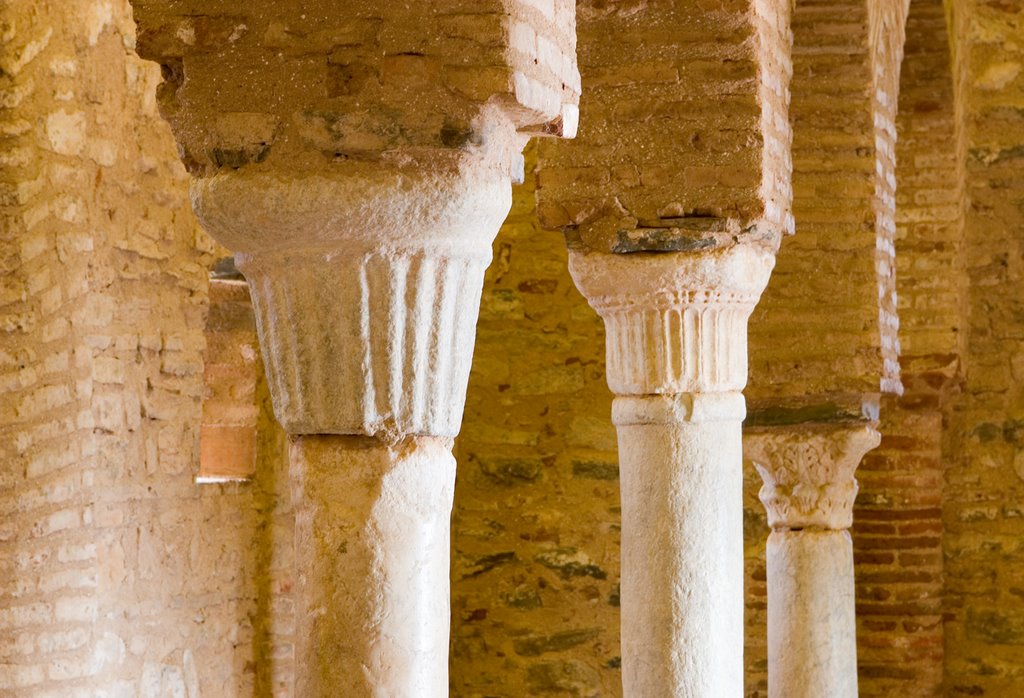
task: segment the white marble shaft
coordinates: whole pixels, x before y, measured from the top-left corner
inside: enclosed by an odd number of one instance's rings
[[[849,533],[844,530],[789,531],[780,530],[771,532],[767,543],[766,560],[768,584],[768,666],[769,696],[775,698],[856,698],[858,693],[853,551]]]
[[[624,695],[632,697],[740,698],[743,692],[743,641],[742,424],[746,406],[741,391],[746,381],[746,322],[768,279],[774,260],[772,250],[740,246],[698,254],[612,255],[570,251],[570,268],[577,285],[606,323],[608,384],[616,394],[612,415],[618,431],[622,506],[622,663]]]

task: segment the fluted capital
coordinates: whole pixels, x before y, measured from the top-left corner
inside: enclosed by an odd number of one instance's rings
[[[454,436],[459,430],[470,368],[484,271],[491,258],[491,244],[511,204],[511,182],[496,169],[463,165],[456,167],[414,168],[364,164],[342,170],[337,175],[293,176],[281,172],[219,175],[193,183],[194,206],[208,231],[237,252],[236,263],[249,281],[277,419],[290,434],[366,434],[390,440],[410,435]]]
[[[764,481],[759,496],[767,511],[769,525],[774,529],[820,528],[838,530],[849,528],[852,524],[852,511],[858,488],[854,473],[864,455],[880,443],[880,434],[872,425],[861,423],[797,425],[746,430],[744,434],[744,457],[753,463]]]
[[[745,386],[747,375],[747,321],[767,283],[774,261],[773,251],[754,245],[735,245],[729,248],[698,252],[609,254],[570,250],[570,271],[578,287],[605,322],[607,337],[607,377],[610,389],[618,395],[666,394],[739,391]]]

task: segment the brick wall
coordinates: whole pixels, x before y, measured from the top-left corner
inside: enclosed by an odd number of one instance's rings
[[[62,104],[46,87],[53,72],[67,73],[66,83],[74,80],[78,67],[72,50],[60,51],[58,41],[70,42],[43,16],[30,14],[27,4],[4,7],[4,18],[15,31],[2,48],[3,102],[2,229],[0,240],[0,332],[3,338],[0,367],[0,520],[0,693],[40,696],[75,679],[76,668],[89,665],[95,639],[91,631],[98,607],[98,550],[85,523],[96,516],[85,491],[94,485],[99,458],[93,413],[94,357],[81,324],[91,311],[89,256],[94,243],[84,224],[88,205],[78,173],[84,146],[78,135],[87,116],[72,105]]]
[[[255,321],[248,286],[242,278],[213,278],[209,286],[209,308],[205,334],[206,344],[204,355],[204,390],[200,439],[199,479],[209,481],[251,478],[255,473],[259,412],[256,391],[261,376]],[[238,277],[237,273],[228,276]]]
[[[773,246],[790,223],[788,125],[782,116],[787,110],[789,72],[787,23],[789,3],[739,0],[701,6],[670,0],[651,2],[585,2],[577,5],[578,51],[584,90],[580,108],[586,115],[575,141],[542,143],[538,176],[539,216],[546,227],[569,230],[571,240],[600,251],[689,250],[744,240]]]
[[[899,50],[893,17],[885,17],[890,28],[885,33],[874,30],[885,22],[870,11],[873,2],[797,2],[793,16],[793,69],[791,117],[793,125],[793,210],[797,235],[784,239],[770,283],[750,321],[750,377],[747,395],[752,407],[832,403],[856,415],[860,395],[899,390],[893,265],[892,261],[895,117]],[[894,45],[875,39],[879,32]]]
[[[235,694],[251,692],[254,681],[253,620],[260,599],[254,591],[256,509],[245,485],[196,487],[200,401],[203,390],[203,334],[209,242],[199,233],[188,207],[185,177],[168,132],[155,111],[156,68],[133,57],[134,30],[127,2],[11,2],[3,7],[3,148],[2,347],[0,354],[0,505],[3,511],[0,541],[0,694],[24,696]]]
[[[943,625],[942,504],[944,463],[942,441],[950,401],[957,388],[965,279],[961,265],[963,221],[958,204],[962,196],[957,154],[950,55],[942,3],[937,0],[915,0],[911,3],[901,83],[896,151],[897,199],[895,240],[904,395],[882,401],[882,445],[866,456],[858,474],[862,486],[855,511],[854,536],[857,567],[861,694],[865,696],[932,696],[941,694],[943,671]]]
[[[403,150],[402,158],[384,159],[394,165],[420,158],[436,158],[439,151],[484,150],[499,142],[478,119],[486,107],[501,106],[516,126],[543,131],[564,103],[575,107],[579,88],[574,51],[572,0],[470,0],[380,4],[375,0],[349,0],[342,15],[333,1],[283,3],[266,0],[211,8],[206,0],[132,0],[140,27],[139,54],[162,65],[166,82],[159,92],[160,107],[180,143],[184,165],[195,175],[203,176],[248,165],[328,174],[353,163],[378,160],[384,152]]]

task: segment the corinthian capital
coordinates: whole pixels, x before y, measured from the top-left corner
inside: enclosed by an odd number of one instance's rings
[[[852,510],[858,487],[854,473],[864,455],[880,443],[880,435],[873,426],[862,423],[795,425],[745,430],[744,436],[744,457],[753,463],[764,481],[759,496],[767,511],[769,525],[774,529],[820,528],[838,530],[849,528],[852,523]]]

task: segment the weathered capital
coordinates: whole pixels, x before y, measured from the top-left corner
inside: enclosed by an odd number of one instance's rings
[[[741,391],[747,379],[747,321],[767,282],[774,263],[774,251],[754,245],[735,245],[729,248],[693,253],[651,253],[605,254],[574,249],[570,251],[570,270],[576,284],[606,324],[607,380],[612,391],[619,395],[641,395]]]
[[[491,243],[510,206],[511,193],[508,175],[484,163],[455,159],[411,168],[366,163],[344,168],[336,175],[279,176],[275,173],[232,173],[195,181],[192,202],[206,229],[236,253],[236,262],[250,282],[277,417],[289,433],[363,434],[388,438],[412,434],[453,436],[458,432],[470,368],[483,275],[491,257]]]
[[[164,78],[157,100],[177,139],[183,162],[193,176],[192,203],[207,231],[236,254],[237,265],[250,282],[277,417],[289,433],[371,435],[391,442],[409,435],[455,436],[461,420],[483,275],[490,258],[490,245],[511,205],[510,182],[523,178],[522,148],[531,135],[572,137],[577,127],[580,80],[575,57],[575,5],[572,1],[482,0],[463,7],[441,0],[402,3],[350,0],[340,12],[334,3],[209,3],[204,0],[134,0],[141,55],[160,62]]]
[[[760,498],[767,511],[769,525],[775,530],[786,529],[819,528],[839,530],[852,526],[853,506],[858,489],[854,473],[864,455],[880,443],[880,435],[873,425],[862,423],[837,424],[796,425],[781,427],[749,429],[744,432],[744,458],[753,462],[763,481]]]

